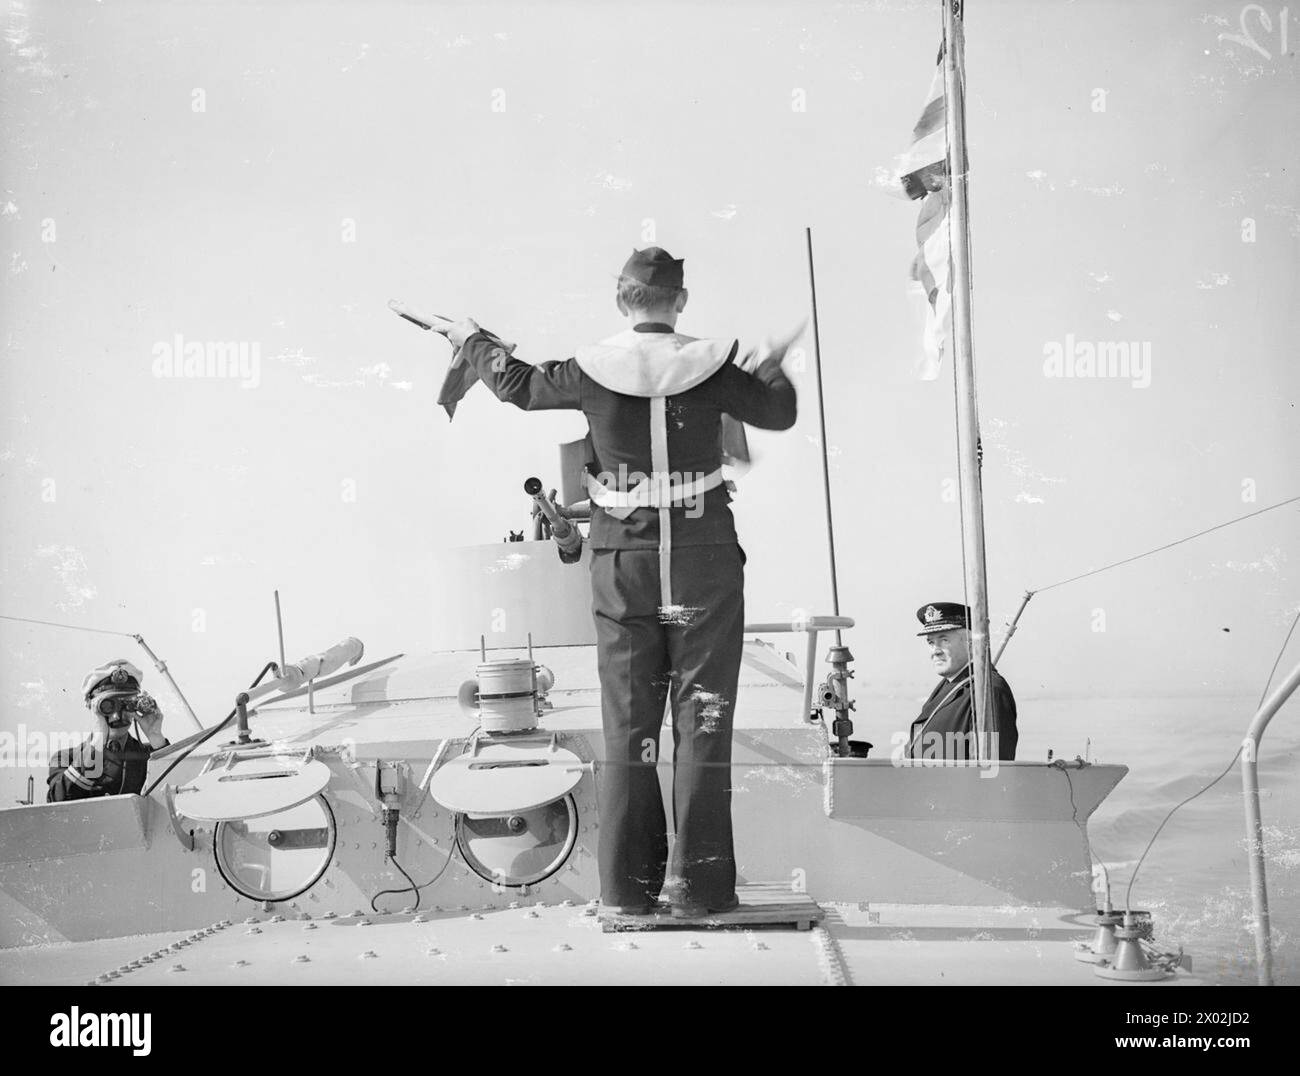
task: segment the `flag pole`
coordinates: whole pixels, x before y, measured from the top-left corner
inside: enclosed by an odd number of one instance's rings
[[[980,469],[979,433],[972,340],[971,268],[968,223],[968,169],[965,126],[963,6],[961,0],[944,0],[944,69],[946,104],[945,115],[951,191],[950,242],[952,265],[952,312],[958,443],[958,468],[961,500],[966,596],[971,608],[971,664],[977,753],[979,758],[997,757],[990,707],[991,667],[983,505]]]

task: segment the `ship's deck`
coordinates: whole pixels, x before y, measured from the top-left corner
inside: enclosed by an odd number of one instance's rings
[[[1091,966],[1075,960],[1073,943],[1091,935],[1087,919],[1065,909],[825,904],[826,920],[817,929],[674,930],[603,933],[592,906],[522,904],[511,908],[320,918],[305,920],[266,915],[192,932],[175,932],[0,951],[0,981],[8,984],[235,985],[545,985],[599,984],[764,985],[922,985],[927,984],[1118,985],[1096,977]],[[1181,971],[1165,984],[1194,985],[1199,978]]]

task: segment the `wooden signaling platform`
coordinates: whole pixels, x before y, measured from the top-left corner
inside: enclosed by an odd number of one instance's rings
[[[667,929],[701,929],[773,927],[785,927],[806,931],[823,920],[825,913],[808,895],[791,891],[787,883],[759,883],[737,886],[736,890],[740,903],[734,910],[696,918],[673,918],[668,905],[663,904],[648,915],[633,915],[613,913],[602,909],[597,916],[604,932]]]

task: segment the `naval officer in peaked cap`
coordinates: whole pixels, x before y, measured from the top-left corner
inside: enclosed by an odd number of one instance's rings
[[[525,410],[578,409],[588,418],[591,457],[585,478],[593,509],[590,528],[592,603],[597,639],[605,748],[600,787],[599,869],[603,904],[628,914],[647,914],[666,888],[674,916],[691,918],[737,905],[730,800],[732,727],[743,641],[743,552],[739,545],[722,471],[721,416],[765,429],[788,430],[796,420],[796,393],[781,367],[785,352],[798,334],[768,348],[752,373],[735,363],[739,343],[733,339],[696,339],[675,331],[687,301],[683,262],[657,246],[631,253],[617,281],[616,304],[628,328],[565,359],[529,365],[469,318],[441,329],[457,350],[453,364],[466,360],[497,397]],[[669,862],[666,821],[656,766],[666,699],[673,712],[674,772],[672,803],[675,838]]]
[[[917,634],[928,643],[932,663],[941,678],[911,726],[904,757],[916,759],[975,759],[975,721],[969,631],[971,617],[969,608],[961,603],[934,602],[920,608],[916,614],[922,629]],[[991,712],[988,725],[993,734],[996,757],[1002,761],[1013,761],[1018,739],[1016,705],[1009,685],[996,669],[991,669]]]

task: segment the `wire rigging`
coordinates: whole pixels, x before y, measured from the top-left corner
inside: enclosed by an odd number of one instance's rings
[[[36,624],[92,633],[116,636],[137,640],[137,634],[62,623],[44,620],[0,614],[0,619],[23,623]]]

